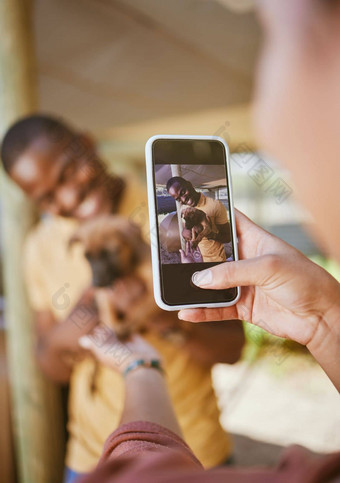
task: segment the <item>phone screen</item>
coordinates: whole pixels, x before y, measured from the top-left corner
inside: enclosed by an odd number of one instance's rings
[[[237,288],[223,290],[211,290],[201,289],[192,284],[191,279],[193,273],[221,263],[233,261],[235,257],[230,200],[230,189],[226,164],[226,152],[224,144],[217,140],[195,139],[156,139],[152,145],[152,155],[155,196],[161,289],[162,300],[168,305],[182,305],[232,302],[237,296]]]

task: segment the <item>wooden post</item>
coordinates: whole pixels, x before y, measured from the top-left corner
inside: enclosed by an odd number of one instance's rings
[[[63,463],[63,432],[60,390],[46,380],[37,367],[33,353],[33,343],[32,316],[27,299],[22,274],[22,247],[27,232],[34,222],[34,210],[20,190],[2,172],[1,183],[2,207],[2,228],[5,298],[6,303],[5,320],[7,327],[7,348],[10,376],[16,456],[20,481],[24,483],[45,483],[60,482]],[[1,138],[8,126],[18,118],[35,110],[37,106],[37,100],[30,0],[0,0],[0,30],[1,34],[0,53],[0,134]]]

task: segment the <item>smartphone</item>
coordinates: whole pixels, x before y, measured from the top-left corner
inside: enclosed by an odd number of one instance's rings
[[[184,308],[209,307],[225,307],[235,304],[240,296],[240,287],[221,290],[212,290],[202,289],[194,285],[191,280],[194,273],[221,263],[237,260],[238,256],[229,161],[229,148],[222,138],[210,136],[155,135],[146,142],[146,159],[153,279],[155,301],[159,307],[165,310],[179,310]]]

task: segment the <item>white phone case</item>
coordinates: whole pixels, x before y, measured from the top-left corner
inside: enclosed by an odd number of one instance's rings
[[[237,287],[237,294],[235,299],[230,302],[193,304],[189,303],[184,305],[168,305],[162,300],[161,291],[160,268],[158,231],[157,230],[157,212],[154,195],[156,188],[154,184],[152,153],[152,146],[153,142],[159,139],[163,139],[174,140],[178,139],[199,140],[216,140],[224,144],[226,155],[226,165],[228,180],[228,191],[232,231],[232,236],[235,260],[238,260],[238,250],[233,203],[231,179],[229,156],[229,149],[227,144],[223,138],[217,136],[183,135],[155,135],[148,139],[145,149],[146,161],[147,182],[150,228],[150,237],[152,261],[154,296],[157,305],[163,310],[172,311],[188,308],[195,308],[204,307],[208,308],[223,307],[227,307],[236,304],[240,297],[241,293],[240,287]]]

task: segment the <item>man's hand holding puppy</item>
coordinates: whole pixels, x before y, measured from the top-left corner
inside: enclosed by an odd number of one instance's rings
[[[181,249],[180,250],[181,262],[184,263],[202,263],[203,259],[202,255],[198,246],[197,245],[194,249],[193,244],[190,240],[186,242],[185,251]]]

